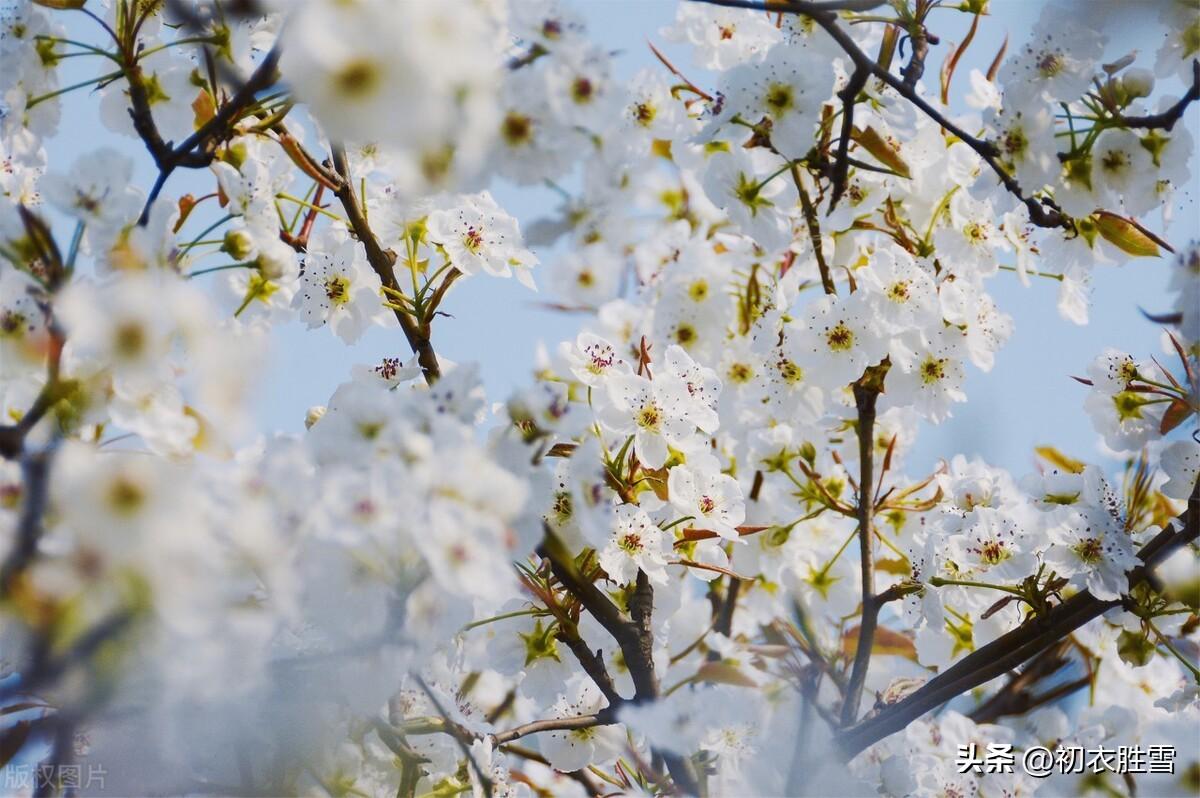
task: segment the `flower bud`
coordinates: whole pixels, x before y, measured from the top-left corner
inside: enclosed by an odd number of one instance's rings
[[[310,408],[307,412],[305,418],[305,425],[306,429],[310,429],[324,416],[327,411],[325,406],[318,405]]]
[[[1130,99],[1149,96],[1153,90],[1155,83],[1155,78],[1150,70],[1143,68],[1133,68],[1126,71],[1121,78],[1121,86]]]
[[[277,239],[270,239],[260,247],[255,263],[264,278],[271,280],[276,280],[293,270],[295,262],[295,251],[288,245]]]
[[[244,230],[239,229],[227,231],[220,249],[236,260],[240,261],[249,257],[253,251],[253,238]]]

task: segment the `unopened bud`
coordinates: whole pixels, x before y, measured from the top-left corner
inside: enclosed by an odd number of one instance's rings
[[[1126,71],[1121,78],[1122,88],[1130,99],[1149,96],[1153,90],[1155,83],[1154,75],[1150,70],[1143,68],[1133,68]]]
[[[305,418],[305,425],[306,429],[310,429],[324,416],[327,411],[325,406],[318,405],[310,408],[307,412]]]
[[[276,280],[295,270],[295,261],[296,253],[290,246],[277,239],[270,239],[261,246],[255,262],[263,277],[269,280]]]
[[[253,240],[247,232],[239,229],[227,231],[220,250],[230,255],[233,259],[240,261],[249,257],[253,251]]]

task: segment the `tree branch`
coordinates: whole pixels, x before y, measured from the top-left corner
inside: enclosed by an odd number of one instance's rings
[[[344,148],[339,143],[332,146],[332,159],[334,170],[339,176],[341,184],[335,192],[345,211],[352,230],[364,247],[368,261],[385,289],[401,292],[394,273],[394,255],[384,251],[363,213],[361,205],[355,191]],[[399,323],[411,349],[417,357],[427,383],[432,384],[440,377],[440,366],[431,342],[428,322],[419,323],[401,309],[394,309],[394,314]]]
[[[530,722],[499,733],[491,734],[492,739],[497,746],[505,744],[534,733],[549,731],[584,729],[602,725],[608,725],[616,722],[615,714],[610,707],[598,713],[564,718],[547,719]]]
[[[798,13],[809,15],[836,13],[840,11],[855,12],[864,12],[885,4],[888,0],[827,0],[823,2],[810,2],[803,0],[699,0],[709,4],[726,7],[773,12]]]
[[[1121,600],[1101,601],[1085,590],[1056,606],[1043,616],[1031,618],[1019,627],[971,653],[904,699],[841,733],[837,741],[847,757],[852,757],[874,743],[903,728],[927,712],[968,690],[983,684],[1017,667],[1066,637],[1077,629],[1121,604]],[[1188,501],[1187,511],[1175,520],[1182,527],[1177,531],[1169,525],[1138,552],[1143,564],[1129,573],[1130,590],[1145,581],[1157,565],[1181,547],[1200,538],[1200,480],[1198,480]]]
[[[814,205],[803,185],[798,167],[794,163],[791,168],[791,172],[800,200],[802,210],[813,246],[814,253],[824,292],[828,295],[833,295],[837,293],[828,263],[824,257],[822,237],[816,210]]]
[[[1120,123],[1126,127],[1141,129],[1163,129],[1170,131],[1183,116],[1189,104],[1200,98],[1200,60],[1193,59],[1193,80],[1188,92],[1177,102],[1165,111],[1153,115],[1128,117],[1124,116],[1119,117]]]
[[[841,712],[841,723],[847,726],[856,720],[862,691],[870,661],[880,604],[874,593],[874,570],[872,546],[873,505],[872,488],[874,484],[874,430],[877,400],[887,366],[872,366],[853,388],[858,414],[857,436],[859,445],[859,492],[857,509],[862,603],[862,615],[854,660],[846,689]]]
[[[867,83],[869,71],[857,65],[844,88],[837,93],[843,105],[840,135],[833,165],[831,181],[832,185],[831,195],[828,207],[829,212],[833,211],[845,190],[848,176],[849,162],[848,150],[853,130],[854,109],[858,95]]]
[[[1068,224],[1067,219],[1050,201],[1025,196],[1016,180],[998,163],[995,147],[987,141],[971,136],[933,107],[901,79],[882,67],[861,50],[851,37],[838,25],[836,10],[866,10],[858,7],[848,8],[849,3],[838,3],[836,8],[824,3],[803,3],[796,0],[786,3],[757,3],[739,0],[692,0],[710,4],[805,14],[822,27],[851,59],[857,69],[866,69],[915,105],[930,118],[974,150],[999,177],[1006,190],[1026,206],[1032,224],[1042,227],[1061,227]]]

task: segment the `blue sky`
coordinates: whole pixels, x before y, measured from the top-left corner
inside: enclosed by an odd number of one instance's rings
[[[1081,406],[1087,389],[1068,378],[1083,373],[1089,361],[1108,345],[1144,355],[1160,352],[1160,329],[1143,319],[1138,309],[1159,310],[1166,307],[1167,262],[1139,259],[1119,268],[1097,268],[1091,325],[1080,327],[1059,318],[1055,305],[1057,282],[1035,279],[1026,289],[1012,273],[1000,273],[988,286],[1000,307],[1014,317],[1015,332],[989,374],[970,369],[966,388],[970,402],[956,407],[953,419],[923,429],[909,463],[914,473],[956,453],[975,455],[1021,474],[1031,469],[1033,446],[1050,443],[1087,460],[1099,458],[1098,441]],[[528,383],[538,342],[551,347],[574,334],[580,317],[545,310],[537,304],[551,297],[529,292],[514,281],[479,277],[458,282],[444,308],[453,317],[437,319],[434,330],[435,347],[444,359],[480,362],[490,401],[501,401],[514,389]],[[350,348],[325,330],[309,332],[294,323],[275,332],[269,366],[261,381],[255,411],[260,430],[300,431],[307,407],[325,402],[354,364],[374,362],[386,355],[408,355],[399,329],[374,328]],[[585,14],[593,38],[617,52],[617,74],[626,77],[641,67],[657,65],[645,43],[652,41],[700,84],[708,81],[680,47],[664,42],[658,31],[674,17],[675,0],[594,0],[575,4]],[[59,136],[49,145],[51,169],[66,169],[76,154],[102,144],[115,147],[138,160],[137,180],[148,188],[153,178],[151,163],[138,142],[98,131],[95,100],[70,94]],[[992,16],[985,19],[955,78],[954,93],[962,97],[971,67],[985,69],[1008,32],[1011,53],[1026,39],[1042,10],[1042,0],[992,0]],[[1151,3],[1104,4],[1078,2],[1070,13],[1123,14],[1108,27],[1120,31],[1121,41],[1110,41],[1109,59],[1137,48],[1142,66],[1152,66],[1156,47],[1151,28],[1140,23],[1153,8]],[[518,189],[500,183],[492,188],[499,202],[525,225],[553,211],[558,197],[547,188]],[[933,14],[933,27],[942,41],[931,49],[925,79],[931,87],[953,42],[960,41],[970,17],[946,9]],[[1198,236],[1196,201],[1198,183],[1194,179],[1183,189],[1167,239],[1179,244]],[[177,173],[166,186],[166,196],[210,190],[208,176]],[[75,14],[70,34],[95,40],[95,27]],[[62,83],[75,80],[84,59],[71,59]],[[1176,81],[1160,84],[1160,90],[1183,93]],[[1198,115],[1194,106],[1187,122],[1196,135]],[[554,250],[540,250],[543,264],[558,256]]]

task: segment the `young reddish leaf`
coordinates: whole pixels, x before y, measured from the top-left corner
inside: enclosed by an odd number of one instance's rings
[[[916,662],[917,657],[914,643],[909,637],[884,627],[878,627],[872,642],[872,654],[883,656],[900,656]],[[842,652],[848,658],[853,657],[856,653],[861,626],[855,626],[844,633],[842,639]]]
[[[1192,410],[1188,404],[1180,399],[1175,399],[1168,406],[1163,416],[1160,426],[1160,434],[1166,434],[1180,425],[1192,415]]]

